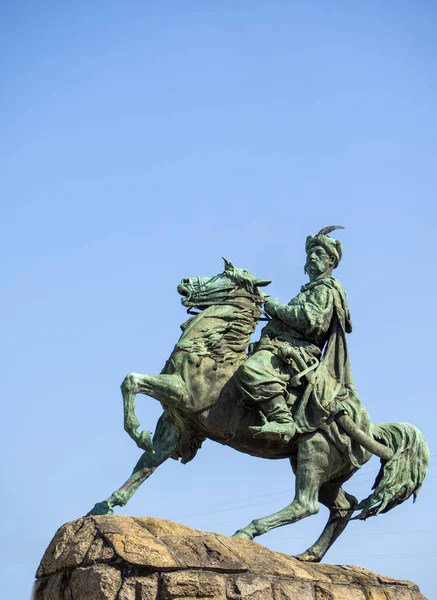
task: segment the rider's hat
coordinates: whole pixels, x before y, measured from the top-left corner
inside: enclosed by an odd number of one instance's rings
[[[328,226],[319,231],[319,233],[314,236],[311,235],[307,237],[305,249],[307,254],[313,246],[318,245],[322,246],[328,254],[334,258],[335,260],[333,268],[337,267],[342,257],[342,246],[339,240],[332,239],[328,234],[337,229],[345,229],[341,226]]]

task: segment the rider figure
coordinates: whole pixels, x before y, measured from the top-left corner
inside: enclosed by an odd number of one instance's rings
[[[256,437],[289,441],[297,431],[313,431],[334,412],[345,409],[341,403],[351,395],[356,395],[351,376],[345,336],[353,329],[344,291],[340,283],[332,277],[332,270],[338,266],[342,256],[342,243],[326,235],[338,227],[326,227],[315,236],[309,236],[306,241],[306,261],[304,270],[309,275],[309,283],[303,286],[299,294],[286,305],[281,305],[277,299],[268,301],[265,305],[265,310],[272,318],[264,329],[255,351],[237,370],[237,383],[245,400],[256,404],[260,409],[264,422],[262,426],[249,428]]]

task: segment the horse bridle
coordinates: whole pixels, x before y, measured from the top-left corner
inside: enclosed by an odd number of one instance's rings
[[[235,306],[242,309],[247,309],[247,307],[235,302],[232,302],[232,299],[243,298],[248,298],[258,304],[258,300],[262,305],[262,298],[258,295],[247,293],[241,293],[233,295],[224,294],[222,293],[228,290],[237,290],[238,286],[230,286],[222,287],[218,293],[213,290],[210,291],[206,290],[202,290],[202,285],[200,281],[200,277],[196,277],[197,281],[197,286],[199,290],[199,295],[206,300],[201,300],[195,303],[195,306],[187,308],[187,313],[193,315],[198,315],[202,311],[194,312],[194,308],[202,306],[206,308],[210,306],[221,305],[228,305]],[[267,318],[261,318],[258,320],[271,320],[268,314],[259,306],[260,313],[264,314]]]

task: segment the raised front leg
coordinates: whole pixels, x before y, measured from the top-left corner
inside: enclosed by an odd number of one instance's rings
[[[102,502],[97,503],[87,515],[113,514],[113,508],[116,506],[124,506],[130,499],[145,480],[162,464],[175,453],[180,438],[181,432],[179,425],[174,421],[164,412],[160,418],[153,439],[153,443],[155,450],[154,454],[145,452],[141,457],[127,481],[108,498]]]
[[[166,406],[175,407],[186,404],[188,399],[188,391],[181,377],[177,374],[144,375],[135,373],[129,373],[121,384],[124,408],[124,426],[125,430],[138,446],[148,452],[153,452],[152,434],[148,431],[139,431],[140,423],[136,414],[136,394],[139,393],[150,396],[158,400]]]

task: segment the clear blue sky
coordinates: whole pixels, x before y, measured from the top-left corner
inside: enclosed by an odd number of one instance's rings
[[[28,598],[38,561],[57,527],[82,515],[125,481],[140,453],[123,430],[120,383],[128,371],[159,373],[179,334],[179,325],[187,318],[175,288],[181,277],[219,273],[222,254],[260,277],[274,279],[269,292],[286,303],[305,281],[303,270],[305,236],[331,224],[343,224],[344,258],[336,273],[346,289],[355,326],[349,342],[356,385],[374,422],[410,421],[423,430],[431,446],[432,466],[418,500],[365,523],[352,523],[327,556],[327,562],[357,565],[418,583],[426,596],[435,600],[437,446],[435,386],[436,299],[437,75],[436,3],[429,1],[307,2],[265,1],[179,2],[4,2],[0,2],[0,165],[2,208],[2,390],[3,394],[1,532],[2,598]],[[250,458],[208,441],[191,464],[165,463],[120,513],[169,518],[197,528],[230,534],[253,519],[282,508],[292,499],[294,479],[286,461],[273,462]],[[302,551],[316,539],[328,515],[323,508],[319,515],[259,538],[269,547],[292,554]],[[345,488],[361,498],[368,494],[379,462],[375,458]],[[161,407],[151,398],[138,399],[143,427],[153,429]]]

